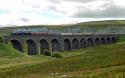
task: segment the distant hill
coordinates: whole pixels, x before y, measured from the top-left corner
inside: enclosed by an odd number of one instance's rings
[[[102,26],[107,25],[105,26],[109,25],[114,26],[112,25],[117,26],[124,26],[125,24],[125,20],[106,20],[102,21],[97,21],[85,22],[74,24],[77,25],[87,26],[85,25],[90,26],[96,26],[94,25],[98,26]]]
[[[102,21],[98,21],[84,22],[79,23],[71,25],[72,24],[68,25],[36,25],[22,26],[7,27],[0,28],[0,35],[6,35],[13,31],[13,30],[21,28],[25,29],[34,28],[39,28],[46,27],[52,29],[61,30],[67,28],[72,28],[76,27],[83,28],[87,27],[92,28],[90,27],[99,28],[109,27],[116,26],[125,26],[125,20],[106,20]]]

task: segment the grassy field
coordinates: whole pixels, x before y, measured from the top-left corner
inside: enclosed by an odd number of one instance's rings
[[[24,64],[20,65],[16,62],[15,64],[17,65],[13,66],[5,67],[0,68],[0,77],[3,78],[63,78],[63,77],[64,76],[68,76],[64,78],[123,78],[125,77],[124,72],[125,74],[125,42],[121,42],[116,44],[111,45],[107,45],[93,48],[82,49],[74,51],[66,52],[65,52],[61,54],[65,57],[59,59],[55,58],[49,57],[35,56],[28,57],[24,55],[24,57],[22,57],[22,55],[23,54],[20,55],[16,58],[14,56],[12,60],[15,58],[17,60],[15,61],[20,61],[17,58],[18,58],[23,61],[18,62],[21,63],[22,63]],[[45,60],[43,61],[42,62],[42,57]],[[23,63],[25,62],[28,62],[28,63]],[[0,62],[0,66],[2,65]],[[29,60],[31,62],[29,63]],[[26,61],[26,57],[27,59]],[[41,61],[40,59],[41,57]]]

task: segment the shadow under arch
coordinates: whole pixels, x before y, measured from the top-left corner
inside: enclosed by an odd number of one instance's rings
[[[111,39],[111,43],[116,43],[117,42],[117,38],[113,37]]]
[[[71,50],[71,44],[69,39],[64,39],[64,50],[67,51]]]
[[[97,38],[95,40],[95,45],[98,46],[100,45],[100,40],[101,39]]]
[[[80,48],[86,48],[86,40],[83,38],[81,38],[80,43]]]
[[[59,51],[59,43],[57,39],[53,39],[52,41],[51,39],[52,49],[53,53],[55,51]]]
[[[106,42],[105,38],[101,38],[101,44],[104,45],[106,44]]]
[[[94,46],[94,42],[93,42],[92,38],[88,38],[87,43],[87,47],[93,47]]]
[[[79,41],[77,39],[73,39],[72,42],[72,49],[79,49]]]
[[[10,41],[13,47],[14,48],[19,51],[22,52],[23,52],[22,46],[20,42],[17,40],[12,40]]]
[[[28,46],[28,55],[36,55],[37,54],[36,49],[36,44],[32,39],[28,39],[27,41],[26,39],[26,42]]]
[[[42,39],[40,41],[40,49],[42,54],[44,50],[49,50],[49,45],[47,41],[48,40]]]
[[[106,38],[106,43],[108,44],[112,43],[111,42],[109,37]]]

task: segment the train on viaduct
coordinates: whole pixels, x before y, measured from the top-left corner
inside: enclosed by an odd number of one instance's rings
[[[56,51],[60,52],[74,50],[82,48],[92,47],[101,45],[110,44],[117,42],[117,41],[119,37],[117,34],[100,34],[84,33],[55,33],[57,34],[51,33],[46,33],[42,32],[37,33],[37,32],[28,33],[22,32],[24,33],[12,33],[8,36],[4,36],[4,42],[6,43],[10,43],[13,47],[14,48],[19,51],[23,53],[25,53],[29,55],[40,55],[42,54],[44,49],[45,49],[51,52],[56,52]]]

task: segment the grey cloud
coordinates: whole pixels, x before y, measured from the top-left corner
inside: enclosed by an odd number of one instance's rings
[[[69,1],[67,2],[75,2],[86,3],[94,1],[99,1],[97,0],[47,0],[53,3],[58,3],[65,2]]]
[[[19,20],[23,21],[21,22],[26,22],[31,21],[29,19],[25,18],[20,18]]]
[[[104,4],[103,8],[105,5],[105,9],[103,10],[94,10],[88,9],[84,10],[84,8],[80,7],[82,8],[78,8],[78,11],[73,15],[72,16],[72,17],[76,17],[81,18],[79,17],[86,18],[118,18],[125,17],[125,8],[123,7],[118,6],[113,4],[107,5],[108,4]],[[82,12],[82,10],[83,10],[83,11]]]
[[[47,0],[53,3],[60,3],[62,1],[60,0]]]
[[[57,11],[57,7],[55,6],[49,6],[48,9],[49,10]]]
[[[97,0],[64,0],[67,1],[74,2],[72,1],[76,2],[79,2],[86,3],[94,1],[99,1]]]

